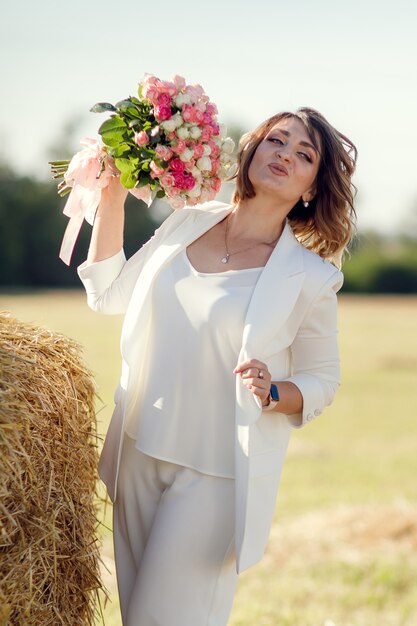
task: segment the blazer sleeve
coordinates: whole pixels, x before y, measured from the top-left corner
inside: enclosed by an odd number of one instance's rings
[[[139,274],[150,253],[154,250],[170,219],[172,213],[155,232],[153,236],[127,261],[123,249],[112,257],[93,263],[84,262],[77,269],[78,274],[86,290],[88,306],[96,312],[107,314],[122,314],[126,312],[129,301]]]
[[[340,366],[337,336],[337,292],[343,284],[343,274],[339,271],[335,271],[327,280],[313,300],[292,344],[292,375],[286,380],[295,384],[299,389],[303,397],[303,409],[301,414],[287,416],[290,423],[294,428],[299,428],[321,414],[325,406],[331,403],[340,384]]]

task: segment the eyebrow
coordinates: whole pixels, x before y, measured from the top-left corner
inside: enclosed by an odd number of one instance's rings
[[[308,147],[314,150],[318,155],[320,154],[317,148],[312,144],[308,142],[302,141],[299,142],[300,145]],[[290,137],[291,135],[292,134],[288,131],[278,128],[276,128],[275,131],[278,131],[285,135],[285,136]]]

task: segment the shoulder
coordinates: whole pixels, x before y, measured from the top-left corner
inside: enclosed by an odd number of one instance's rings
[[[330,290],[337,292],[342,287],[344,278],[343,274],[337,267],[327,260],[324,259],[314,252],[306,248],[301,243],[297,242],[301,250],[306,278],[304,286],[308,294],[308,300],[314,300],[317,295],[324,291]]]

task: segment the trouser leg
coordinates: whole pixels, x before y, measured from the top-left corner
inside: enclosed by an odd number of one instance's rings
[[[123,486],[121,501],[116,503],[115,526],[115,547],[119,589],[122,608],[123,622],[126,626],[226,626],[231,609],[237,580],[234,546],[234,480],[212,477],[177,465],[153,459],[136,451],[136,462],[146,460],[148,480],[142,477],[130,492],[140,497],[135,505]],[[150,488],[150,475],[160,491],[159,499]],[[146,493],[147,511],[143,513],[144,493]],[[154,462],[158,472],[149,471]],[[132,585],[132,574],[135,579]]]
[[[118,591],[123,624],[127,624],[127,612],[130,599],[137,576],[146,544],[164,487],[158,478],[157,465],[157,460],[142,454],[135,448],[135,441],[125,435],[119,473],[117,498],[113,506],[113,535]]]

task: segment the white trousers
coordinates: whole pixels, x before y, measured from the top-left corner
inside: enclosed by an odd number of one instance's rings
[[[123,626],[226,626],[231,611],[237,580],[234,540],[234,480],[206,475],[182,466],[150,457],[137,450],[133,439],[125,435],[118,480],[118,491],[113,510],[114,541],[117,579]]]

